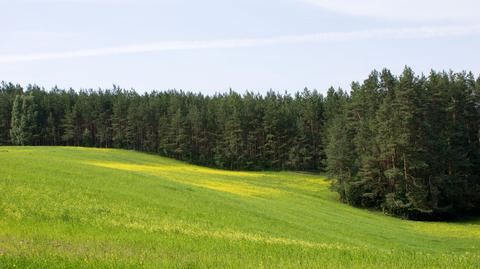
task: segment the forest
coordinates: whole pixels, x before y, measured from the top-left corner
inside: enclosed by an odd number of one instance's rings
[[[3,82],[0,86],[0,145],[62,145],[130,149],[158,154],[196,164],[234,170],[286,170],[326,172],[333,178],[332,189],[338,192],[341,200],[351,205],[381,210],[387,214],[413,219],[441,219],[475,213],[480,209],[480,80],[470,72],[431,72],[427,75],[417,75],[407,66],[399,76],[393,75],[389,70],[373,71],[363,83],[353,82],[349,91],[330,88],[325,95],[308,89],[293,94],[270,91],[263,95],[252,92],[242,94],[232,91],[212,96],[178,90],[148,92],[143,94],[115,86],[111,89],[81,90],[52,88],[48,90],[32,84],[24,88],[17,84]]]

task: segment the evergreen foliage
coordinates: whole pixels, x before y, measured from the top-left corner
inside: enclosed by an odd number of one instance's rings
[[[480,101],[478,91],[478,82],[471,73],[431,72],[428,77],[415,75],[410,68],[406,68],[397,79],[387,69],[380,73],[374,72],[361,84],[354,84],[350,96],[342,98],[344,103],[339,111],[327,115],[328,128],[326,153],[327,157],[327,170],[337,178],[334,185],[344,202],[357,206],[378,208],[386,213],[412,219],[438,219],[476,211],[480,208],[479,181],[480,170],[479,155],[480,151],[479,138]],[[336,102],[343,93],[330,91],[327,98],[329,102]]]
[[[58,145],[108,147],[131,149],[154,153],[198,164],[236,170],[242,169],[251,170],[269,169],[314,170],[322,170],[324,157],[322,140],[323,116],[323,96],[317,92],[306,90],[294,96],[281,95],[272,91],[265,96],[249,92],[243,95],[233,92],[211,96],[180,91],[154,92],[140,95],[133,91],[123,90],[116,86],[110,90],[83,90],[79,91],[55,89],[47,91],[36,86],[28,86],[25,90],[17,85],[3,83],[0,87],[0,118],[2,126],[0,137],[1,144],[30,145]]]
[[[31,145],[65,145],[124,148],[150,152],[198,164],[236,170],[292,170],[313,171],[326,170],[336,179],[332,187],[339,192],[341,200],[351,205],[382,209],[385,213],[408,218],[442,218],[480,209],[480,80],[470,73],[436,72],[418,76],[408,67],[398,78],[389,71],[374,72],[362,83],[353,83],[349,93],[331,88],[325,95],[306,89],[293,95],[269,91],[265,96],[249,92],[242,95],[232,91],[211,96],[180,91],[152,92],[141,95],[115,86],[110,90],[62,90],[57,88],[47,91],[36,86],[21,87],[10,83],[0,83],[0,144]]]
[[[11,127],[10,132],[11,140],[12,144],[17,145],[31,145],[35,144],[38,135],[38,131],[36,127],[37,123],[37,117],[38,113],[36,110],[36,106],[33,100],[33,95],[17,95],[13,104],[11,116]]]

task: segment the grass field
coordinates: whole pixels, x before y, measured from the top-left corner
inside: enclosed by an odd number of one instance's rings
[[[57,147],[0,147],[0,268],[352,268],[480,268],[480,221],[474,220],[451,223],[412,222],[385,216],[380,213],[350,207],[337,201],[337,195],[328,189],[329,183],[323,176],[289,172],[233,172],[199,167],[152,155],[121,150]]]

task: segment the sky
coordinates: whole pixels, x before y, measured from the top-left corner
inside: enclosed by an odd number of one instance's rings
[[[438,70],[471,71],[476,75],[480,74],[480,1],[474,0],[406,0],[402,1],[378,0],[178,0],[0,0],[0,80],[28,85],[37,84],[48,89],[52,87],[83,89],[111,88],[114,84],[127,89],[133,88],[139,92],[158,90],[180,89],[208,94],[227,91],[231,88],[239,92],[251,91],[263,93],[271,89],[281,92],[287,91],[292,93],[307,87],[324,93],[331,86],[348,90],[352,81],[363,81],[373,69],[380,70],[386,67],[398,75],[407,64],[418,74],[427,73],[432,69]]]

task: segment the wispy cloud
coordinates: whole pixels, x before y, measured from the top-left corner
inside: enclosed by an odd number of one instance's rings
[[[457,0],[453,1],[449,0],[382,0],[337,0],[333,1],[329,0],[301,0],[333,11],[358,16],[362,16],[396,20],[423,21],[433,20],[438,21],[444,20],[470,22],[474,21],[479,22],[478,10],[480,10],[480,2],[477,0]]]
[[[375,39],[385,40],[398,39],[418,39],[448,37],[454,37],[480,35],[480,25],[467,25],[465,26],[446,26],[426,27],[404,28],[390,28],[358,31],[342,32],[328,32],[300,35],[294,35],[264,38],[226,39],[203,41],[168,41],[152,43],[92,49],[58,52],[26,54],[10,55],[0,55],[0,64],[32,61],[77,58],[114,55],[183,50],[224,49],[245,48],[267,46],[310,43],[321,42],[346,42]]]

